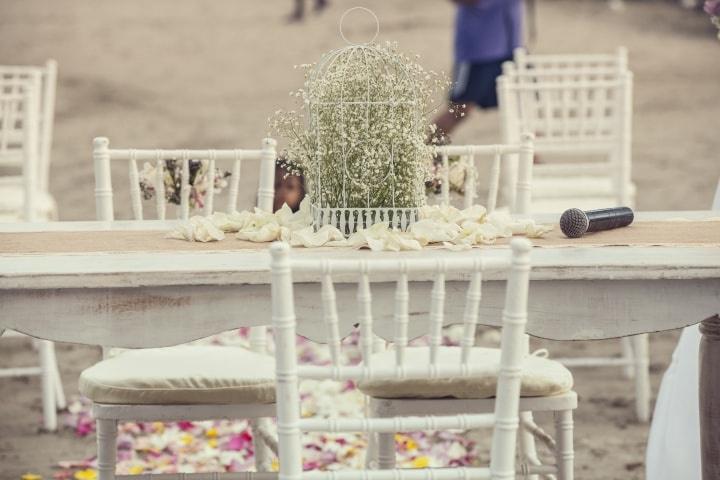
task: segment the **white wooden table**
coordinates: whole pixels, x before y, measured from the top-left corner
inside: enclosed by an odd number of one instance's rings
[[[269,257],[266,244],[239,251],[21,253],[0,255],[0,329],[10,329],[48,340],[125,347],[147,347],[177,344],[238,327],[269,324]],[[528,330],[531,335],[558,340],[604,339],[679,328],[708,319],[703,328],[706,335],[706,359],[720,359],[720,264],[720,249],[716,246],[613,246],[605,247],[533,248]],[[720,479],[720,378],[706,368],[703,373],[705,401],[713,404],[703,423],[704,457],[715,477]],[[168,230],[170,223],[141,222],[63,222],[43,224],[0,225],[0,242],[6,232]],[[317,294],[300,285],[295,288],[301,333],[312,338],[324,339],[322,324],[318,312]],[[502,277],[490,277],[484,287],[480,324],[498,325],[503,302]],[[295,249],[294,255],[321,260],[331,254],[351,257],[388,254],[330,248],[326,249]],[[717,216],[717,212],[638,213],[636,221],[676,218],[700,219]],[[509,254],[505,247],[484,248],[478,252],[488,258]],[[429,296],[420,291],[410,304],[419,312]],[[344,329],[351,330],[355,317],[352,307],[342,316]],[[373,290],[376,305],[382,305],[390,289]],[[453,255],[446,250],[425,250],[404,255]],[[354,292],[338,284],[338,295],[348,295],[348,305],[354,306]],[[453,318],[452,294],[460,294],[448,286],[448,318]],[[415,316],[414,324],[421,330],[422,316]]]

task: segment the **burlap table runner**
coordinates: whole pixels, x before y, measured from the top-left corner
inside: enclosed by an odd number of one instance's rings
[[[223,241],[206,243],[192,242],[165,238],[167,231],[86,231],[82,232],[43,232],[21,233],[0,233],[0,255],[58,253],[125,252],[232,251],[264,250],[268,248],[268,243],[254,243],[235,239],[234,234],[228,234]],[[558,225],[543,238],[532,239],[533,245],[539,247],[616,246],[720,246],[720,220],[709,220],[705,221],[669,221],[637,222],[626,228],[588,234],[578,239],[568,239],[561,232]],[[510,239],[499,239],[494,245],[481,248],[507,245]],[[336,249],[339,247],[322,247],[328,249]]]

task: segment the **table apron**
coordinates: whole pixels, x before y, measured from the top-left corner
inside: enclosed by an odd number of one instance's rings
[[[133,348],[145,348],[179,344],[243,326],[263,325],[272,322],[269,285],[231,285],[227,286],[194,286],[21,290],[0,290],[0,329],[12,329],[35,337],[58,341]],[[576,340],[603,339],[679,328],[693,324],[720,312],[720,279],[605,280],[533,280],[530,287],[528,332],[532,335],[555,340]],[[326,333],[322,320],[319,285],[300,283],[294,285],[299,334],[323,342]],[[372,288],[375,331],[384,338],[392,339],[392,310],[394,302],[394,284],[373,283]],[[415,336],[426,334],[431,282],[410,283],[410,335]],[[482,299],[478,324],[499,327],[504,300],[504,281],[489,280],[483,283]],[[336,284],[341,331],[349,333],[357,321],[356,286],[352,284]],[[463,315],[466,283],[449,281],[446,287],[445,324],[460,323]]]

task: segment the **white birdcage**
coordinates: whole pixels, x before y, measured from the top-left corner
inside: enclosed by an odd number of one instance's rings
[[[373,43],[379,31],[379,22],[371,11],[359,6],[346,11],[340,22],[340,35],[349,45],[325,54],[308,76],[306,87],[307,130],[313,152],[305,170],[315,229],[331,224],[347,235],[382,221],[394,228],[405,229],[417,219],[418,209],[425,203],[424,184],[427,163],[432,151],[425,143],[427,129],[420,83],[431,77],[411,58],[398,52],[392,44],[377,45]],[[350,43],[343,32],[342,23],[347,14],[356,10],[368,11],[376,21],[375,37],[367,43]]]

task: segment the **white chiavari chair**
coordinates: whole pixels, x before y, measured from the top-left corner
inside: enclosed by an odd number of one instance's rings
[[[39,156],[38,148],[39,118],[37,105],[40,95],[40,77],[39,73],[21,81],[4,81],[0,78],[0,167],[20,169],[20,175],[12,178],[19,188],[20,195],[17,209],[11,212],[0,212],[0,221],[28,221],[41,220],[37,217],[38,211],[35,207],[37,200],[36,173]],[[43,415],[43,429],[50,431],[57,430],[57,418],[56,409],[65,409],[66,401],[61,382],[53,343],[45,340],[34,340],[33,342],[39,356],[39,365],[35,366],[8,368],[0,369],[0,377],[33,376],[40,376],[41,380]],[[5,331],[2,337],[26,337],[16,332]],[[2,187],[2,178],[0,178],[0,197],[7,193]]]
[[[534,168],[533,209],[537,212],[559,212],[571,207],[587,209],[621,205],[634,206],[635,187],[631,180],[632,74],[626,67],[627,59],[620,54],[614,64],[603,65],[590,61],[584,67],[564,66],[546,62],[523,60],[522,68],[508,61],[503,67],[503,75],[497,80],[503,142],[517,142],[522,132],[528,131],[535,134],[535,151],[543,161]],[[521,59],[535,56],[515,55]]]
[[[184,345],[171,347],[125,351],[105,359],[83,372],[80,379],[80,391],[93,401],[93,414],[96,420],[97,430],[99,480],[115,479],[117,423],[121,421],[151,421],[202,420],[229,418],[247,418],[252,422],[256,469],[260,472],[268,472],[274,443],[265,430],[267,419],[275,414],[274,360],[267,352],[266,327],[252,327],[250,334],[250,349],[209,345]],[[177,218],[186,219],[193,213],[210,215],[216,206],[214,188],[208,187],[202,211],[194,212],[190,205],[190,160],[205,160],[209,161],[207,182],[212,187],[216,168],[223,164],[231,166],[227,203],[222,207],[228,211],[237,210],[241,165],[247,161],[259,162],[257,207],[272,212],[276,151],[274,139],[264,138],[261,149],[203,150],[111,149],[107,138],[100,137],[93,140],[93,155],[96,181],[95,196],[98,221],[115,221],[115,210],[111,163],[121,162],[126,164],[130,181],[129,192],[133,220],[140,222],[147,218],[139,181],[139,162],[150,162],[156,166],[155,198],[152,202],[155,218],[165,219],[168,206],[163,182],[168,158],[181,163],[181,197],[177,212]],[[269,478],[262,475],[238,474],[234,478]]]
[[[503,74],[497,82],[503,140],[509,141],[528,131],[535,133],[535,151],[544,162],[533,166],[532,210],[536,212],[560,212],[572,207],[587,209],[621,206],[635,207],[635,189],[631,176],[632,99],[633,77],[627,66],[627,50],[621,47],[615,54],[551,55],[530,55],[521,49],[515,51],[514,62],[503,64]],[[622,358],[590,357],[561,359],[566,365],[579,367],[606,366],[622,367],[626,377],[635,379],[636,414],[641,421],[648,421],[650,411],[649,355],[647,334],[621,339]],[[516,172],[510,162],[506,178],[511,182]],[[504,184],[505,196],[511,200],[515,192]],[[600,161],[586,161],[584,156],[598,157]],[[564,162],[551,162],[553,156],[564,158]]]
[[[291,260],[289,246],[278,242],[271,247],[273,326],[276,344],[277,409],[280,471],[280,480],[321,479],[511,479],[518,473],[555,475],[562,480],[573,478],[573,434],[572,411],[577,405],[570,372],[557,362],[528,355],[525,332],[531,244],[527,239],[514,239],[508,260],[487,260],[478,252],[417,257],[384,256],[361,259]],[[395,432],[473,428],[488,425],[487,413],[492,413],[494,429],[490,468],[394,470],[394,437]],[[301,432],[337,433],[351,431],[381,435],[380,470],[315,472],[302,472]],[[302,379],[355,381],[360,390],[372,397],[370,418],[321,418],[300,416],[298,384]],[[328,366],[300,364],[296,350],[296,322],[294,281],[304,283],[303,304],[307,304],[308,283],[318,282],[322,318],[332,361]],[[516,465],[516,439],[520,411],[547,410],[555,412],[557,432],[557,465]],[[483,273],[500,270],[508,273],[500,350],[474,347],[476,327],[482,308],[480,304]],[[353,310],[359,325],[362,364],[350,365],[342,363],[340,325]],[[379,323],[392,320],[394,349],[375,354],[373,346]],[[442,326],[453,322],[462,323],[464,333],[460,347],[442,347]],[[427,320],[429,339],[428,348],[409,344],[410,316],[415,324]],[[378,289],[387,288],[390,281],[396,284],[394,300],[386,293],[373,306],[371,285],[379,282]],[[354,283],[358,284],[355,307],[337,301],[347,299]],[[433,279],[432,294],[409,287]],[[465,294],[466,303],[446,301],[446,283],[448,296]]]
[[[486,188],[485,205],[489,214],[497,208],[501,183],[501,172],[507,175],[507,169],[502,168],[504,163],[517,160],[517,174],[512,187],[514,204],[505,206],[514,214],[529,214],[531,210],[532,198],[534,143],[534,135],[526,132],[520,136],[520,142],[516,144],[484,145],[448,145],[436,147],[436,152],[441,158],[440,175],[441,180],[440,205],[449,205],[451,201],[450,193],[449,160],[450,156],[458,156],[465,168],[463,208],[468,208],[474,204],[480,193]],[[535,437],[526,427],[534,425],[532,412],[522,412],[519,439],[520,454],[529,462],[539,464],[536,452]],[[487,175],[480,175],[478,165],[481,161],[492,159]],[[376,437],[370,437],[370,457],[377,456]],[[486,180],[486,187],[481,184],[480,179]]]
[[[26,66],[0,65],[0,91],[8,93],[17,92],[29,83],[39,90],[35,104],[38,114],[38,133],[35,138],[37,157],[35,179],[36,199],[34,207],[36,218],[44,220],[56,220],[58,215],[56,202],[49,191],[49,174],[53,133],[55,101],[57,77],[57,62],[49,59],[44,66]],[[24,189],[21,175],[3,175],[0,179],[0,216],[18,215],[18,212],[22,212]],[[0,155],[0,167],[18,168],[17,159],[9,155]]]
[[[519,143],[502,145],[448,145],[436,147],[436,153],[440,156],[442,164],[440,168],[441,184],[440,205],[450,205],[450,198],[449,157],[454,156],[460,157],[459,161],[464,163],[465,172],[464,185],[463,208],[468,208],[475,204],[478,194],[479,187],[477,183],[478,178],[477,157],[484,159],[492,158],[489,174],[487,178],[487,197],[484,205],[490,213],[497,207],[500,188],[502,164],[517,155],[518,161],[518,174],[512,187],[514,204],[508,206],[512,212],[525,214],[530,212],[531,206],[534,143],[532,134],[526,133],[521,136]]]
[[[529,214],[531,210],[533,173],[534,137],[531,133],[526,133],[521,135],[520,144],[508,145],[448,145],[435,147],[442,163],[440,173],[442,180],[440,198],[440,205],[449,205],[451,200],[449,191],[450,177],[449,157],[458,155],[465,168],[463,208],[468,208],[474,204],[483,187],[478,180],[487,179],[485,205],[489,214],[497,208],[501,181],[501,175],[503,163],[517,159],[518,174],[512,187],[514,205],[506,205],[513,214]],[[521,412],[523,422],[520,427],[519,441],[520,453],[529,462],[538,463],[534,436],[524,427],[533,423],[532,412]],[[478,163],[491,158],[490,170],[486,176],[479,174]],[[370,457],[377,456],[377,447],[374,436],[370,438]]]

